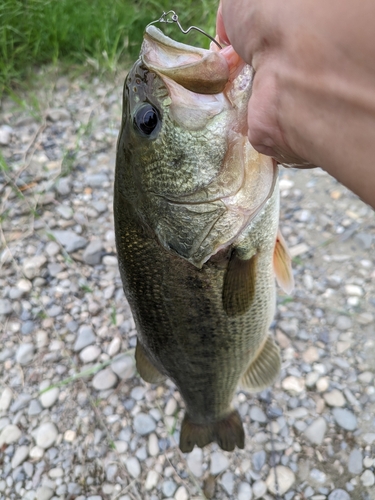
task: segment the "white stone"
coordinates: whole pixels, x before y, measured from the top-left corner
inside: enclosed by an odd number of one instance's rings
[[[228,470],[222,475],[220,479],[220,483],[223,488],[227,493],[228,495],[232,495],[234,488],[234,474],[230,471]]]
[[[7,445],[15,442],[19,440],[22,434],[20,429],[15,425],[11,424],[5,426],[1,432],[0,435],[0,447],[1,447],[5,444]]]
[[[325,401],[329,406],[334,407],[343,407],[346,403],[345,399],[343,395],[339,390],[335,389],[331,391],[322,395]]]
[[[33,358],[34,354],[34,345],[31,343],[24,343],[19,346],[16,353],[16,362],[22,365],[25,365],[31,362]]]
[[[11,138],[13,131],[12,127],[11,127],[8,125],[5,124],[0,126],[0,145],[2,146],[6,146],[10,144]]]
[[[203,473],[203,469],[202,465],[203,459],[203,453],[202,449],[195,447],[192,452],[188,454],[187,459],[187,463],[190,470],[194,476],[199,478],[202,477]]]
[[[347,295],[355,296],[359,297],[363,296],[364,293],[362,288],[360,286],[354,285],[350,285],[350,284],[345,286],[345,290]]]
[[[174,497],[175,499],[176,500],[187,500],[189,499],[189,495],[185,487],[186,486],[180,486],[177,490]]]
[[[24,445],[17,448],[11,462],[11,465],[13,469],[17,468],[20,465],[25,461],[29,454],[29,447],[25,445]]]
[[[13,394],[11,389],[9,387],[5,387],[5,388],[2,393],[0,399],[0,412],[4,412],[4,411],[8,410],[9,407],[12,399]]]
[[[278,490],[279,495],[284,495],[291,487],[295,481],[295,475],[291,469],[281,465],[277,465],[276,470],[272,468],[266,480],[266,483],[269,491],[273,494],[277,493],[276,489],[275,474],[276,474],[278,485]]]
[[[298,378],[294,376],[289,376],[285,378],[284,378],[282,382],[282,385],[283,389],[293,394],[299,394],[303,392],[305,387],[304,381],[302,378]]]
[[[38,460],[42,458],[44,454],[44,449],[43,449],[38,446],[33,446],[35,447],[31,448],[29,455],[31,459]]]
[[[303,360],[310,365],[319,359],[319,354],[317,348],[313,346],[310,346],[302,355]]]
[[[160,475],[154,470],[149,470],[147,474],[147,475],[145,483],[145,490],[148,491],[152,490],[158,484],[160,477]]]
[[[64,441],[72,443],[76,440],[76,432],[73,430],[66,430],[64,434]]]
[[[79,356],[82,362],[86,364],[91,362],[95,360],[100,356],[101,352],[100,348],[95,345],[91,345],[86,347],[80,352]]]
[[[60,467],[56,467],[49,470],[48,474],[51,479],[55,479],[63,476],[64,474],[64,470]]]
[[[177,403],[176,401],[172,396],[168,401],[165,407],[164,413],[166,414],[164,415],[170,416],[174,415],[177,409]]]
[[[135,364],[134,359],[130,356],[121,354],[115,357],[111,365],[111,369],[120,379],[125,380],[129,379],[133,377],[135,373]]]
[[[265,482],[261,480],[257,480],[259,481],[255,481],[252,486],[252,490],[254,494],[254,498],[256,499],[261,498],[263,497],[267,490],[267,486]]]
[[[54,490],[46,486],[42,486],[40,487],[39,487],[36,493],[36,496],[37,500],[50,500],[54,494]]]
[[[213,452],[211,456],[211,463],[210,468],[211,474],[215,476],[216,475],[222,472],[228,468],[229,464],[229,462],[225,455],[224,455],[220,452]]]
[[[40,271],[41,268],[46,264],[47,260],[47,258],[43,255],[39,255],[24,259],[22,267],[23,267],[23,271],[27,279],[32,279],[39,275]]]
[[[159,448],[158,439],[155,433],[153,433],[149,435],[148,444],[148,452],[150,456],[157,456],[159,453],[160,452]]]
[[[47,422],[40,425],[36,430],[36,445],[42,449],[46,449],[52,446],[55,442],[58,435],[57,429],[54,423],[50,422]]]
[[[52,387],[51,389],[47,390],[40,395],[39,398],[40,402],[44,408],[49,408],[53,406],[57,400],[60,392],[58,387]],[[40,384],[39,391],[43,391],[52,385],[50,380],[45,380]]]
[[[115,356],[119,351],[121,346],[121,339],[118,337],[114,337],[110,343],[108,347],[107,354],[111,357]]]
[[[370,487],[374,485],[375,483],[375,478],[374,474],[371,470],[367,469],[361,476],[361,479],[360,477],[362,484],[366,487]]]
[[[114,387],[117,383],[117,377],[110,368],[107,368],[103,370],[98,372],[94,377],[92,383],[94,389],[102,391],[103,390],[107,390]]]
[[[316,384],[316,387],[319,392],[324,392],[328,389],[329,385],[329,380],[327,377],[323,377],[319,379]]]

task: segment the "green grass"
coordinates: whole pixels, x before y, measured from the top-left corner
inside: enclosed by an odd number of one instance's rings
[[[215,29],[215,17],[218,0],[214,0],[162,2],[151,0],[16,0],[0,0],[0,92],[24,81],[34,72],[34,68],[43,64],[61,62],[72,64],[89,63],[96,71],[115,70],[121,65],[128,65],[138,54],[145,26],[150,22],[160,17],[163,11],[173,8],[179,16],[180,22],[185,29],[194,24],[206,30],[212,35]],[[177,25],[158,25],[174,38],[189,43],[207,47],[209,42],[206,37],[193,31],[187,35],[180,33]]]

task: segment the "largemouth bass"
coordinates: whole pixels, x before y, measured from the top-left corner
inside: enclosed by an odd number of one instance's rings
[[[141,377],[147,382],[159,384],[166,376],[173,380],[182,395],[186,408],[180,434],[180,447],[183,452],[190,452],[195,445],[202,447],[215,440],[224,451],[244,447],[244,431],[238,412],[232,408],[231,403],[238,384],[251,391],[259,391],[273,383],[280,370],[280,352],[268,332],[275,311],[275,274],[282,286],[289,292],[293,281],[288,253],[278,229],[279,203],[277,166],[273,160],[256,152],[247,141],[247,105],[251,90],[252,70],[246,66],[235,79],[233,64],[221,51],[206,50],[175,42],[152,25],[146,29],[140,57],[128,74],[124,87],[122,123],[118,141],[115,182],[114,213],[118,258],[125,293],[132,310],[137,329],[136,365]]]

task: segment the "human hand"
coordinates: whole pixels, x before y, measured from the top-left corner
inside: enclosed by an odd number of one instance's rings
[[[375,29],[375,3],[371,0],[363,0],[360,10],[355,0],[303,0],[221,0],[217,18],[217,33],[224,43],[231,44],[236,52],[255,69],[252,95],[249,102],[248,115],[248,134],[250,142],[260,152],[274,157],[282,164],[319,165],[375,207],[375,86]]]

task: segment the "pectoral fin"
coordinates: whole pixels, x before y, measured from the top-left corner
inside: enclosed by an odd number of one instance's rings
[[[142,379],[147,382],[155,384],[158,384],[164,381],[166,377],[158,371],[149,359],[142,345],[137,341],[136,349],[135,353],[136,367]]]
[[[285,292],[289,294],[293,292],[294,286],[294,279],[292,269],[291,261],[291,257],[284,238],[279,230],[278,230],[274,252],[273,258],[273,262],[276,279],[278,284]]]
[[[224,281],[223,292],[223,307],[228,316],[235,316],[244,314],[249,308],[254,298],[255,290],[256,268],[257,255],[255,255],[249,259],[245,260],[239,258],[234,250],[229,261],[227,270]]]
[[[279,349],[272,338],[268,336],[260,351],[256,357],[251,363],[244,375],[242,376],[240,385],[245,388],[252,391],[260,391],[266,388],[272,384],[278,376],[281,366],[281,361]]]

